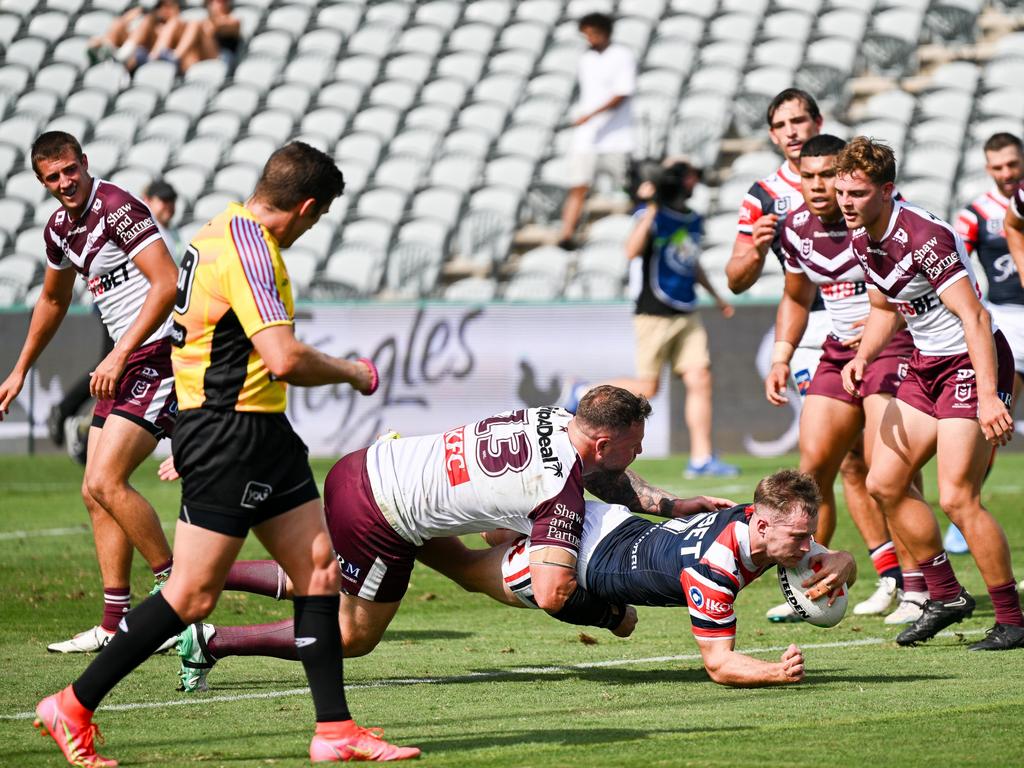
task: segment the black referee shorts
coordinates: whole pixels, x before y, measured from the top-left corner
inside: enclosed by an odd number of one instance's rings
[[[309,465],[307,447],[294,431],[284,413],[255,413],[213,410],[200,408],[180,411],[173,438],[172,448],[176,470],[181,475],[182,500],[179,518],[187,523],[230,536],[244,538],[252,527],[320,496]]]

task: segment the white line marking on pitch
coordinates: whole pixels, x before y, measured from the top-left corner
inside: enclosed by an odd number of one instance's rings
[[[346,684],[346,690],[400,686],[450,684],[474,680],[510,677],[521,674],[539,674],[552,675],[565,674],[580,670],[667,662],[690,661],[701,659],[699,652],[681,655],[662,656],[634,659],[622,659],[590,662],[568,665],[537,667],[516,667],[501,671],[473,672],[460,675],[437,677],[402,678]],[[271,699],[308,694],[308,686],[278,691],[245,694],[184,697],[171,701],[119,704],[101,707],[103,711],[127,711],[182,706],[194,706],[250,700]],[[801,645],[801,650],[841,648],[875,645],[891,642],[892,638],[864,638],[855,640]],[[779,652],[787,649],[788,645],[759,648],[741,649],[746,653],[751,654]],[[0,715],[0,720],[24,720],[36,717],[34,712]],[[985,630],[967,630],[960,632],[941,632],[937,637],[952,637],[956,635],[974,635],[983,634]]]
[[[39,537],[56,537],[61,536],[87,534],[92,532],[91,527],[85,523],[79,526],[45,529],[26,530],[4,531],[0,531],[0,541],[17,540]],[[166,530],[172,530],[176,527],[174,523],[162,523],[162,527]]]

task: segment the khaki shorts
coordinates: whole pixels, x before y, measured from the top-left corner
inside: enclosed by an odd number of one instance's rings
[[[599,171],[608,174],[611,178],[613,188],[619,189],[624,185],[628,159],[626,153],[612,153],[574,152],[569,156],[567,182],[570,187],[593,186]]]
[[[672,316],[647,315],[639,314],[634,316],[634,328],[636,343],[635,359],[637,377],[643,379],[658,379],[665,362],[670,360],[673,371],[680,375],[690,370],[710,367],[707,335],[699,314],[694,313]]]

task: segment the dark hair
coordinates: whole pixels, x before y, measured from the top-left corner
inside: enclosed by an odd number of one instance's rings
[[[655,198],[658,205],[680,211],[685,211],[694,185],[701,175],[700,170],[692,166],[687,161],[677,161],[663,168],[654,181],[656,191]]]
[[[776,521],[787,518],[792,514],[794,505],[809,516],[817,515],[821,501],[821,497],[818,485],[811,475],[790,469],[783,469],[764,478],[758,483],[754,495],[754,504],[770,511],[772,520]]]
[[[582,31],[586,27],[590,27],[602,32],[609,36],[612,34],[614,23],[612,17],[606,14],[597,12],[594,12],[583,15],[579,20],[578,25],[578,29]]]
[[[1024,144],[1019,137],[1007,132],[998,132],[989,137],[983,145],[984,152],[997,151],[1013,145],[1019,150],[1024,151]]]
[[[896,181],[896,162],[893,150],[887,144],[865,136],[857,136],[846,145],[837,155],[835,165],[836,172],[840,175],[849,175],[856,171],[860,171],[873,183],[878,185]]]
[[[599,385],[589,390],[581,399],[575,417],[586,426],[599,430],[603,429],[616,432],[627,429],[644,420],[650,415],[652,409],[646,397],[634,394],[622,388],[610,385]]]
[[[68,149],[72,150],[79,161],[83,161],[84,155],[80,142],[71,134],[60,131],[48,131],[40,135],[33,143],[30,151],[31,163],[34,172],[39,176],[38,161],[47,160],[58,158]]]
[[[802,145],[800,157],[823,157],[837,155],[846,145],[845,140],[830,134],[820,134],[809,139]]]
[[[144,192],[144,197],[154,198],[171,203],[176,203],[178,195],[176,191],[172,185],[163,179],[154,179],[146,188]]]
[[[818,105],[814,98],[807,92],[801,89],[795,88],[787,88],[774,97],[767,108],[766,113],[766,117],[767,123],[770,127],[773,121],[775,113],[781,105],[789,101],[796,100],[801,102],[806,109],[811,119],[817,122],[821,117],[821,113]]]
[[[345,184],[342,173],[330,156],[306,143],[294,141],[275,151],[268,160],[257,183],[253,196],[281,210],[290,210],[310,197],[315,200],[318,208],[322,210],[343,193]]]

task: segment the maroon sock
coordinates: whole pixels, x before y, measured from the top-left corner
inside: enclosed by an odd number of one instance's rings
[[[935,556],[919,563],[923,575],[928,589],[930,599],[944,602],[956,599],[962,588],[956,577],[949,561],[947,553],[943,550]]]
[[[108,632],[115,632],[121,619],[131,608],[130,588],[104,588],[104,607],[101,627]]]
[[[285,575],[275,560],[258,560],[256,561],[239,561],[234,563],[229,570],[224,589],[234,591],[242,591],[271,597],[277,600],[285,599],[286,583]]]
[[[903,589],[905,593],[909,592],[924,593],[929,591],[922,572],[918,570],[913,571],[905,571],[902,573],[903,583]]]
[[[298,661],[299,657],[295,642],[293,619],[288,619],[276,623],[244,626],[218,626],[213,636],[207,643],[210,653],[218,660],[226,656],[238,655],[245,656],[267,656]]]
[[[151,568],[155,579],[159,581],[160,580],[165,579],[169,576],[172,569],[173,559],[168,559],[170,560]]]
[[[1012,580],[1006,584],[988,589],[994,609],[996,623],[1017,626],[1024,626],[1024,620],[1015,581]]]

